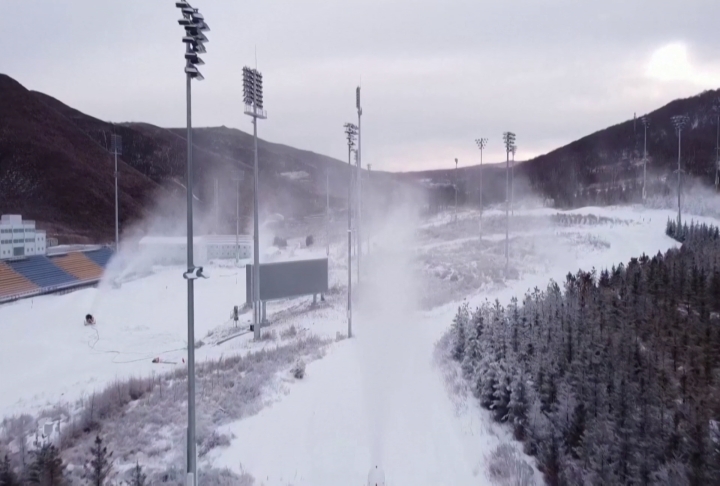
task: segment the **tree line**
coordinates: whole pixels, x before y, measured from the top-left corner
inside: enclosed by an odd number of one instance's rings
[[[649,257],[644,255],[609,270],[569,273],[562,285],[552,281],[544,291],[535,288],[520,300],[514,298],[508,306],[487,302],[472,311],[466,304],[457,311],[451,331],[452,357],[460,364],[464,378],[468,380],[481,406],[489,410],[496,421],[507,423],[530,455],[536,456],[539,467],[550,485],[609,484],[646,485],[720,485],[720,231],[714,226],[692,224],[679,231],[668,222],[668,232],[683,239],[683,247]]]

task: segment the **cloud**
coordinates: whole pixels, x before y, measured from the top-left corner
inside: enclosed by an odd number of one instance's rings
[[[478,156],[474,138],[489,137],[485,161],[503,161],[502,131],[516,131],[520,160],[653,109],[678,97],[718,85],[720,31],[713,24],[720,15],[720,3],[714,0],[658,0],[579,2],[575,0],[509,0],[490,2],[471,0],[265,0],[258,2],[195,0],[211,27],[203,83],[193,83],[193,119],[195,126],[224,125],[250,131],[250,119],[242,115],[242,65],[254,65],[256,49],[259,68],[264,74],[268,119],[260,124],[261,137],[343,159],[346,151],[342,124],[356,120],[354,90],[359,83],[363,88],[363,156],[378,169],[406,170],[448,166],[457,157],[468,164]],[[43,91],[93,116],[113,121],[141,120],[164,126],[183,126],[186,121],[181,32],[173,2],[132,2],[117,5],[93,0],[4,0],[4,13],[12,19],[4,32],[19,48],[5,52],[1,69],[30,88]]]

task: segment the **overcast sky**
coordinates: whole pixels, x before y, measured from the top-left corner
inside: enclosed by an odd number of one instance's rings
[[[518,160],[536,156],[594,131],[654,109],[676,98],[720,87],[720,0],[193,0],[211,28],[202,70],[206,80],[193,84],[193,121],[195,126],[226,126],[251,131],[251,120],[242,114],[242,66],[257,63],[264,76],[264,98],[269,117],[259,125],[260,137],[343,159],[347,156],[342,123],[356,120],[354,89],[361,82],[363,97],[363,162],[385,170],[412,170],[453,166],[456,156],[462,166],[480,162],[474,138],[489,137],[484,161],[503,160],[502,133],[509,130],[517,134]],[[0,57],[0,70],[29,88],[47,93],[84,112],[109,121],[142,121],[172,127],[185,126],[184,48],[178,12],[172,0],[3,0],[4,49]]]

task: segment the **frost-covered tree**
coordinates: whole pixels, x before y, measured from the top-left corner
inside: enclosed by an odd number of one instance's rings
[[[8,455],[6,454],[3,459],[0,463],[0,486],[20,486],[19,480],[13,469]]]
[[[65,477],[65,466],[58,450],[52,443],[40,443],[37,439],[35,442],[35,449],[31,452],[32,462],[28,465],[27,479],[27,483],[31,485],[46,486],[63,486],[67,484]]]
[[[88,474],[91,486],[105,486],[107,480],[112,469],[112,461],[111,463],[112,452],[108,452],[107,447],[103,445],[103,441],[99,435],[97,435],[93,445],[90,450],[91,458],[88,469]]]

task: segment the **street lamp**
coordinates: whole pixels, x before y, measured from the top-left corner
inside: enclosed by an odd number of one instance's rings
[[[197,465],[195,429],[195,371],[194,308],[194,280],[204,276],[202,267],[195,267],[193,260],[193,168],[191,104],[191,82],[194,78],[199,81],[204,79],[196,66],[204,64],[198,54],[207,52],[204,45],[209,39],[202,33],[210,30],[203,17],[196,8],[192,8],[187,1],[178,1],[175,6],[181,10],[183,17],[177,22],[184,27],[185,35],[182,40],[186,46],[185,57],[187,120],[187,168],[186,181],[187,203],[187,270],[183,276],[187,280],[188,304],[188,405],[187,455],[187,485],[197,486]]]
[[[475,138],[475,142],[480,150],[480,230],[482,233],[482,152],[487,144],[487,138]]]
[[[688,115],[678,115],[671,118],[673,124],[676,130],[678,137],[678,167],[677,171],[678,175],[677,187],[678,203],[678,228],[681,232],[681,173],[681,146],[682,130],[689,120]]]
[[[257,120],[268,118],[263,106],[262,75],[258,70],[245,66],[243,70],[244,113],[253,118],[254,152],[254,189],[253,193],[254,209],[254,235],[252,289],[253,307],[253,322],[254,340],[259,341],[261,336],[260,332],[261,320],[260,297],[259,224],[259,180],[258,153]]]
[[[114,153],[114,159],[115,165],[114,174],[115,196],[115,250],[117,254],[119,251],[119,209],[118,186],[118,155],[122,154],[122,136],[115,134],[111,134],[111,153]]]
[[[509,270],[509,210],[510,188],[510,153],[514,150],[516,134],[510,132],[503,132],[503,139],[506,150],[506,242],[505,246],[506,266],[506,277]]]
[[[647,147],[647,131],[650,124],[649,118],[645,115],[640,118],[644,127],[644,138],[643,161],[643,176],[642,199],[645,203],[647,196],[646,168],[648,156]]]
[[[354,150],[355,142],[358,132],[358,127],[350,122],[344,125],[347,139],[348,149],[348,166],[349,170],[347,203],[348,207],[348,226],[347,230],[348,234],[348,279],[347,302],[348,338],[352,337],[352,303],[351,299],[352,291],[352,280],[351,276],[352,270],[352,177],[353,173],[352,166],[352,154]]]

